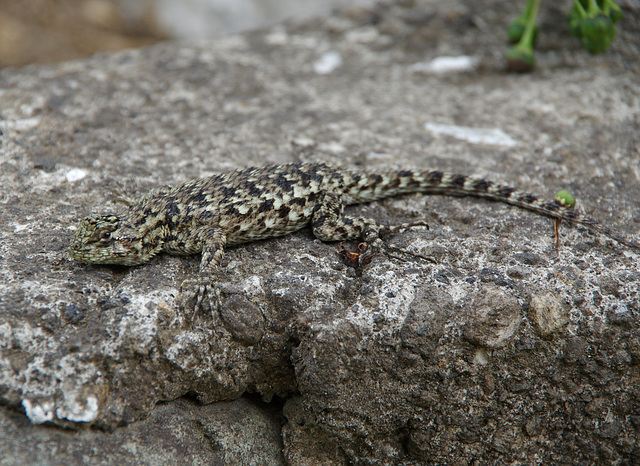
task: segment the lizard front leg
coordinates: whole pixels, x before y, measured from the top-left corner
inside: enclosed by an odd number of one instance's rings
[[[202,245],[202,254],[199,275],[197,279],[188,279],[184,280],[181,287],[182,300],[182,306],[186,309],[193,309],[192,322],[199,310],[209,307],[215,322],[218,320],[216,316],[220,303],[220,295],[217,283],[217,273],[222,260],[224,256],[224,250],[227,240],[225,233],[219,227],[209,227],[202,230],[198,235]]]

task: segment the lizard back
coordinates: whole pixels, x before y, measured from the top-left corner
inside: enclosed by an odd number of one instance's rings
[[[177,187],[162,195],[170,231],[165,249],[172,249],[172,243],[206,225],[215,225],[226,233],[227,244],[232,245],[266,238],[285,235],[298,230],[309,224],[318,204],[325,193],[341,191],[345,179],[340,172],[322,163],[293,163],[282,165],[271,165],[237,170],[191,181]]]

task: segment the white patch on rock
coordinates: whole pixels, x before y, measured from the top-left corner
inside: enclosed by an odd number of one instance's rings
[[[314,62],[313,67],[315,72],[322,75],[329,74],[336,70],[336,69],[342,65],[342,57],[340,53],[336,51],[331,51],[324,54],[321,58]]]
[[[431,74],[443,74],[470,71],[476,69],[480,61],[479,57],[469,56],[440,56],[428,62],[422,62],[416,63],[409,68],[413,72]]]
[[[488,128],[475,128],[453,125],[430,123],[425,123],[425,129],[435,134],[441,134],[451,136],[475,144],[485,144],[506,147],[512,147],[518,144],[516,141],[500,129]]]
[[[67,172],[65,176],[67,181],[71,183],[81,180],[87,176],[87,171],[82,169],[77,168],[73,168]]]
[[[79,400],[75,397],[76,393],[73,393],[69,396],[65,395],[64,405],[56,409],[56,416],[60,419],[66,419],[72,422],[83,422],[87,423],[95,420],[99,412],[99,408],[98,399],[93,395],[89,395],[83,400]]]
[[[54,417],[53,408],[54,408],[53,403],[47,401],[40,403],[33,403],[28,399],[23,399],[22,404],[26,415],[33,424],[40,424],[51,421]]]
[[[0,121],[0,129],[20,131],[24,131],[32,129],[36,127],[40,124],[40,117],[33,117],[21,119]]]

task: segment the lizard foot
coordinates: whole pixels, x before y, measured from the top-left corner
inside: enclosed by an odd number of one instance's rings
[[[193,322],[197,313],[202,310],[210,310],[214,321],[217,325],[217,312],[220,306],[220,293],[218,287],[210,281],[202,279],[185,279],[181,285],[181,295],[179,299],[180,307],[186,310],[193,310],[191,317],[191,322]]]
[[[404,231],[411,228],[418,227],[425,227],[429,229],[428,223],[422,221],[410,223],[405,223],[398,225],[393,225],[389,226],[385,225],[377,225],[366,230],[363,236],[364,247],[359,246],[359,252],[361,253],[366,250],[372,256],[384,250],[385,246],[381,238],[393,234]]]
[[[357,252],[353,252],[346,248],[345,243],[341,241],[340,245],[341,249],[337,251],[338,254],[344,257],[345,263],[348,267],[352,267],[357,271],[369,263],[377,254],[376,252],[369,252],[365,255],[365,251],[367,251],[367,245],[364,243],[359,243]]]

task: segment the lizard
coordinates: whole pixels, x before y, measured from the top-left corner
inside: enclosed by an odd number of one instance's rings
[[[145,263],[161,252],[177,255],[201,254],[199,277],[184,280],[181,286],[182,304],[197,311],[208,306],[212,310],[219,308],[220,298],[216,278],[226,247],[258,240],[286,235],[311,225],[314,235],[322,241],[362,240],[372,251],[381,247],[380,235],[396,232],[423,223],[383,226],[369,218],[344,215],[344,207],[409,193],[439,194],[480,197],[509,204],[553,218],[558,222],[564,220],[608,237],[633,249],[640,249],[640,244],[617,235],[610,229],[558,200],[547,200],[515,188],[476,177],[434,170],[386,170],[376,173],[337,168],[324,163],[303,162],[238,169],[190,181],[175,187],[159,188],[131,203],[128,211],[122,214],[89,215],[80,222],[69,248],[69,254],[75,260],[92,264],[113,264],[133,266]]]

